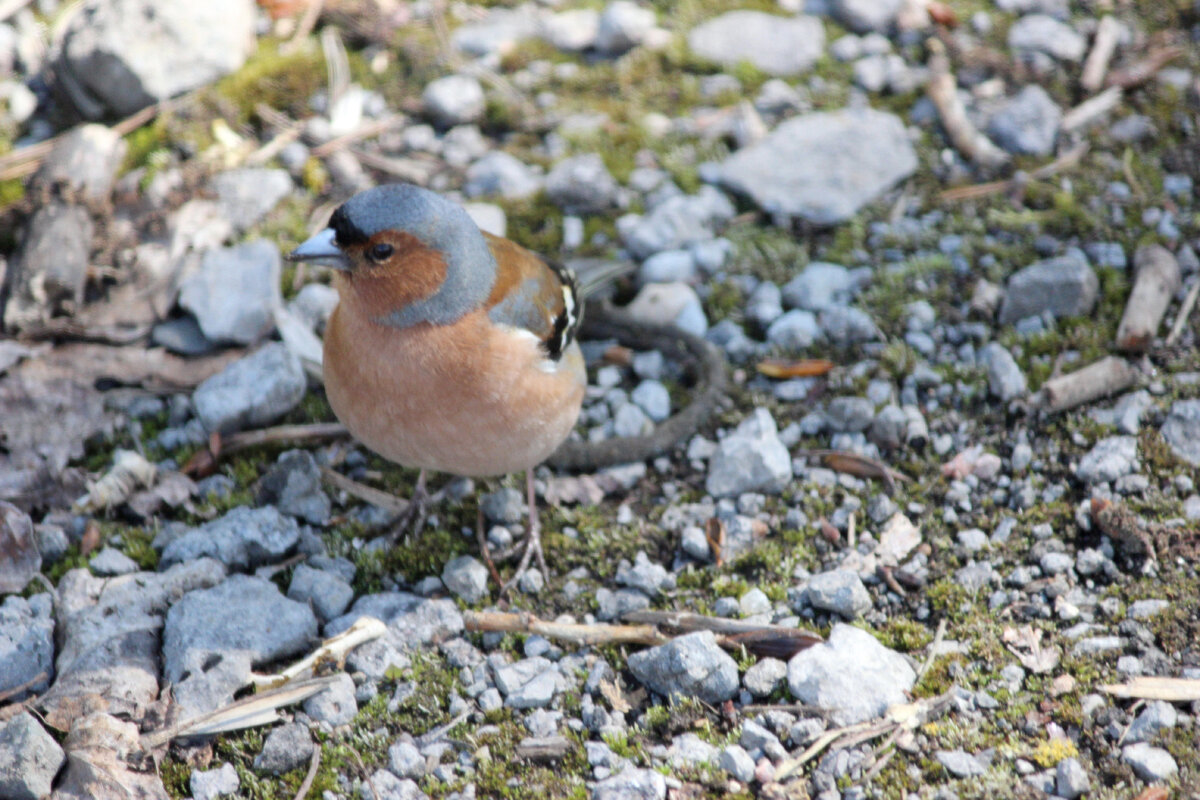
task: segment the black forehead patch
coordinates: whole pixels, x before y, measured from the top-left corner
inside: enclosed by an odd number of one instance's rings
[[[334,230],[336,243],[340,246],[347,246],[365,243],[370,237],[352,221],[351,215],[347,210],[347,205],[343,204],[336,209],[329,221],[329,227]]]

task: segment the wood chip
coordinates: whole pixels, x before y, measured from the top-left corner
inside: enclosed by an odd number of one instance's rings
[[[1139,373],[1131,363],[1119,357],[1108,356],[1080,370],[1048,380],[1042,385],[1037,401],[1047,413],[1059,413],[1127,389],[1137,382]]]
[[[756,367],[758,372],[768,377],[782,379],[788,379],[802,377],[816,377],[825,375],[836,366],[834,362],[822,359],[806,359],[796,360],[768,359],[758,363]]]
[[[1122,351],[1144,352],[1150,348],[1170,302],[1182,283],[1182,274],[1177,260],[1171,252],[1159,245],[1140,246],[1134,255],[1135,281],[1116,335],[1116,347]]]

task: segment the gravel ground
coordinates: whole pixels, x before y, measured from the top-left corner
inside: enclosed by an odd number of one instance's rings
[[[48,0],[0,20],[0,204],[7,228],[0,280],[0,797],[388,798],[883,798],[1066,797],[1200,797],[1200,489],[1200,366],[1194,305],[1200,282],[1200,7],[1190,2],[794,0],[492,5],[329,0],[305,18],[306,2],[86,0],[80,10]],[[432,479],[441,496],[420,534],[388,545],[389,496],[407,497],[417,476],[336,435],[246,442],[246,431],[334,422],[319,381],[320,335],[337,298],[326,272],[280,259],[355,191],[395,179],[416,182],[464,203],[479,226],[570,264],[602,258],[632,265],[612,295],[641,321],[673,324],[710,342],[729,362],[729,398],[697,433],[654,460],[577,473],[536,470],[549,575],[533,569],[503,598],[488,562],[506,579],[528,522],[521,480]],[[585,341],[590,383],[575,439],[648,436],[700,391],[683,364],[655,349]],[[170,727],[248,696],[253,675],[277,673],[337,635],[366,629],[370,640],[318,664],[319,692],[285,702],[276,721],[200,737]],[[1165,696],[1144,692],[1153,677],[1178,678]]]

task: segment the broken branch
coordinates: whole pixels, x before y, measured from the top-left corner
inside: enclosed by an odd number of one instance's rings
[[[959,97],[957,81],[950,69],[950,63],[944,44],[932,38],[928,43],[931,54],[929,65],[931,75],[927,87],[927,93],[937,109],[944,128],[952,144],[968,159],[986,169],[997,169],[1009,163],[1010,156],[997,146],[972,124],[968,117],[965,106]]]
[[[1181,285],[1182,277],[1178,262],[1172,253],[1159,245],[1150,245],[1137,248],[1134,259],[1136,274],[1135,281],[1116,334],[1116,348],[1126,351],[1143,352],[1149,349],[1172,298]]]
[[[1080,81],[1082,88],[1089,93],[1095,92],[1103,85],[1105,76],[1117,45],[1121,26],[1112,15],[1106,15],[1099,21],[1092,48],[1085,61]]]
[[[668,640],[651,625],[588,624],[547,622],[527,613],[479,612],[468,611],[464,613],[465,630],[480,632],[510,632],[534,634],[582,645],[621,643],[652,645],[662,644]]]
[[[1074,408],[1089,402],[1121,391],[1135,384],[1138,378],[1138,371],[1131,363],[1119,357],[1108,356],[1080,370],[1045,381],[1040,392],[1043,408],[1049,413],[1056,413]]]

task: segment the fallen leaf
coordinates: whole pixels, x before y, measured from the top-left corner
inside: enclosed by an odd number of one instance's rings
[[[723,553],[726,537],[726,527],[723,521],[716,517],[712,517],[707,521],[705,533],[706,539],[714,558],[715,565],[719,567],[723,565]]]
[[[1057,647],[1043,647],[1041,641],[1043,633],[1028,624],[1018,629],[1006,626],[1002,632],[1002,640],[1010,651],[1014,654],[1025,668],[1036,674],[1041,674],[1051,671],[1058,665],[1060,656]]]
[[[9,594],[21,592],[29,582],[41,569],[42,560],[38,549],[32,521],[29,516],[12,504],[0,500],[0,594]]]
[[[825,375],[836,366],[833,362],[822,359],[806,359],[796,360],[768,359],[758,363],[756,367],[759,372],[768,377],[780,379],[788,379],[802,377],[817,377]]]
[[[909,478],[879,461],[846,451],[820,451],[819,454],[824,464],[835,471],[842,472],[860,477],[879,479],[883,481],[885,492],[890,495],[894,490],[896,481],[909,482]]]
[[[621,713],[625,713],[632,710],[632,706],[629,702],[620,688],[614,681],[603,679],[599,682],[599,689],[601,694],[608,702],[613,711]]]

